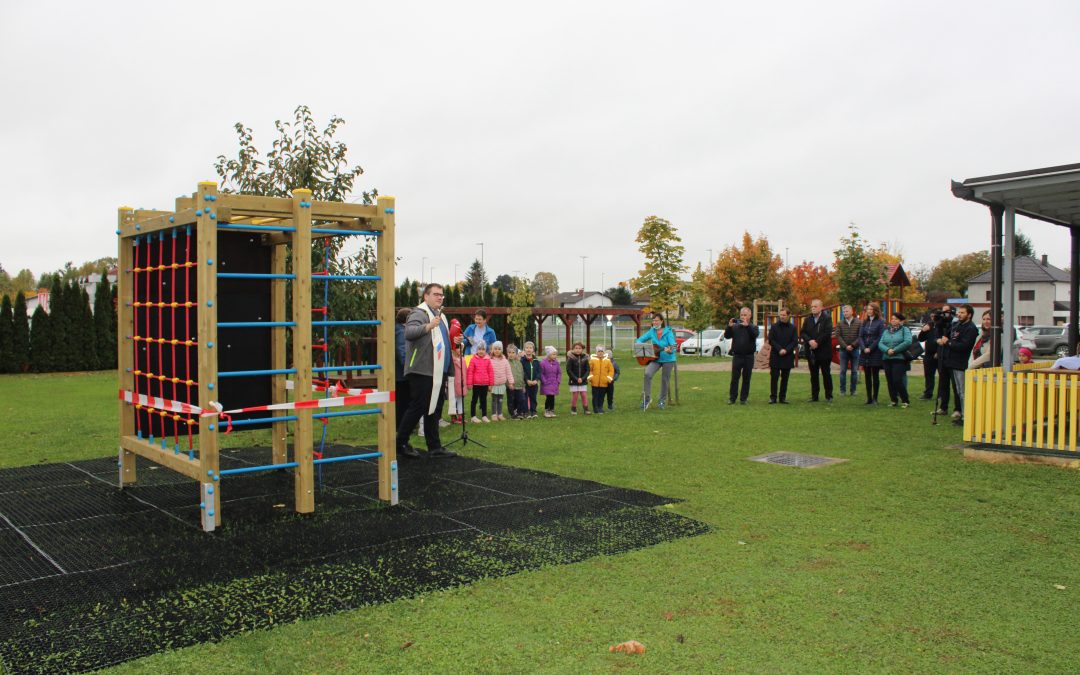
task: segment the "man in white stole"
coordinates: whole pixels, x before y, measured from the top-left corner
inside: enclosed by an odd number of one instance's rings
[[[409,445],[409,435],[422,418],[424,426],[424,435],[429,457],[452,457],[457,455],[443,446],[439,436],[439,421],[446,396],[446,380],[451,366],[448,322],[441,313],[444,296],[442,285],[431,283],[424,288],[423,301],[410,313],[405,325],[406,352],[405,375],[410,384],[411,401],[398,425],[397,438],[397,453],[404,457],[421,457],[420,453]]]

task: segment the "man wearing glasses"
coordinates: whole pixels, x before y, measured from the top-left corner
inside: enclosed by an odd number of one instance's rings
[[[432,283],[424,287],[422,303],[411,311],[405,323],[406,357],[404,370],[411,392],[411,400],[402,418],[398,420],[397,439],[397,453],[402,456],[416,458],[422,455],[407,443],[412,431],[422,418],[428,457],[453,457],[457,454],[443,447],[439,435],[439,421],[446,396],[446,384],[453,364],[450,352],[451,346],[447,321],[441,311],[444,299],[443,286]]]

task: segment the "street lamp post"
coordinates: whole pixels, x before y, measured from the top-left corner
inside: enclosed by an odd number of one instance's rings
[[[582,302],[584,302],[585,284],[586,273],[585,272],[585,262],[588,256],[579,256],[582,260],[582,283],[581,296]]]
[[[424,272],[426,268],[426,264],[427,256],[423,256],[422,258],[421,273],[421,277],[420,281],[422,286],[424,283]]]
[[[579,256],[582,260],[582,274],[581,303],[581,307],[584,308],[585,281],[586,276],[585,271],[585,262],[588,256]]]
[[[481,263],[481,267],[486,275],[486,268],[484,268],[484,242],[478,242],[477,244],[481,249],[481,257],[480,261]]]
[[[708,248],[707,250],[709,254],[709,265],[710,269],[711,269],[713,262],[713,250],[712,248]]]

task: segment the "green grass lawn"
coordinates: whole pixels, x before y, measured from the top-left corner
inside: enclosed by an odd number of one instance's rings
[[[727,406],[728,373],[681,372],[681,405],[643,413],[635,409],[641,370],[624,358],[614,413],[600,417],[568,416],[568,393],[560,397],[559,418],[482,425],[473,434],[490,447],[468,446],[468,455],[685,499],[670,509],[710,524],[713,533],[630,553],[545,569],[330,616],[143,659],[115,669],[122,672],[287,672],[614,671],[941,671],[1076,671],[1079,642],[1074,624],[1080,605],[1080,550],[1077,546],[1080,474],[1051,467],[975,463],[961,458],[959,430],[951,425],[930,426],[930,404],[915,402],[909,410],[863,406],[863,396],[810,405],[806,375],[792,375],[791,406],[767,406],[768,373],[755,373],[750,406]],[[6,376],[0,379],[0,412],[7,421],[0,442],[0,467],[114,455],[117,406],[113,373],[63,376]],[[848,458],[846,463],[808,471],[749,462],[745,458],[780,449]],[[330,438],[338,442],[370,443],[371,419],[333,421]],[[646,644],[646,655],[609,654],[608,646],[631,638]],[[227,441],[236,446],[267,442],[265,432],[232,434]],[[921,378],[911,377],[912,391],[921,391]]]

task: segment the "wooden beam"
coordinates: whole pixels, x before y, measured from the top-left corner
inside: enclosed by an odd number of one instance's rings
[[[215,206],[224,223],[226,213],[229,218],[290,218],[292,213],[292,198],[228,194],[223,194],[219,196]],[[368,221],[355,229],[380,229],[382,220],[376,205],[370,205],[336,202],[314,201],[309,209],[313,220],[337,221],[344,223],[357,220]],[[193,208],[195,201],[187,197],[181,197],[176,200],[176,211]]]
[[[217,380],[219,346],[217,342],[217,229],[205,208],[214,202],[205,200],[207,196],[217,197],[217,185],[212,182],[201,182],[198,186],[196,208],[201,211],[196,224],[196,256],[198,352],[198,405],[205,410],[212,409],[211,401],[218,399]],[[201,417],[199,427],[199,457],[201,470],[198,479],[205,485],[213,485],[212,477],[219,472],[218,417]],[[221,489],[214,489],[213,512],[214,525],[219,525],[221,517],[220,498]],[[206,504],[208,514],[212,504]]]
[[[265,246],[278,246],[288,244],[292,242],[292,233],[288,232],[280,232],[276,233],[263,235],[261,243]],[[290,225],[292,225],[292,221],[285,221]]]
[[[128,223],[122,224],[119,228],[123,237],[131,237],[171,229],[196,222],[196,218],[194,208],[180,212],[174,213],[164,212],[141,221],[133,219]]]
[[[286,302],[286,279],[272,279],[271,284],[271,322],[287,321]],[[271,327],[271,369],[277,370],[286,369],[286,326]],[[271,429],[272,439],[272,455],[274,464],[287,462],[287,429],[285,425],[273,425]],[[274,246],[271,251],[271,273],[283,275],[286,271],[286,248],[282,246]],[[277,404],[286,402],[286,375],[273,375],[272,380],[272,403]],[[271,415],[276,417],[285,415],[285,411],[276,411]]]
[[[127,453],[140,456],[195,480],[202,480],[206,477],[201,468],[199,460],[192,460],[184,453],[175,453],[172,448],[165,449],[133,436],[123,436],[120,440],[120,446]]]
[[[373,220],[371,229],[377,229],[380,224],[385,222],[384,214],[377,205],[370,205],[339,202],[315,201],[312,207],[312,218],[316,220],[328,220],[369,219]]]
[[[302,204],[310,203],[312,192],[306,189],[293,190],[289,212],[296,228],[293,234],[292,261],[293,280],[292,311],[295,327],[292,334],[293,366],[296,370],[295,378],[294,401],[312,400],[312,363],[311,266],[311,208]],[[294,444],[293,456],[298,465],[294,473],[295,510],[300,513],[314,512],[314,476],[313,453],[312,409],[296,409],[297,420],[294,426]]]
[[[132,338],[134,332],[132,303],[133,299],[133,273],[129,271],[134,267],[133,244],[130,239],[120,236],[118,240],[117,301],[117,330],[118,370],[119,388],[123,391],[134,391],[134,342]],[[121,448],[119,461],[120,483],[121,487],[135,483],[137,478],[135,456],[131,451]],[[121,400],[119,402],[120,437],[135,437],[135,408]],[[133,224],[134,212],[128,207],[121,207],[118,211],[118,228],[122,231],[125,225]]]
[[[377,239],[377,261],[376,274],[382,278],[376,283],[376,317],[381,323],[377,326],[377,363],[383,366],[376,372],[379,391],[393,391],[395,386],[394,375],[390,366],[396,358],[395,339],[396,308],[394,301],[395,279],[394,274],[396,262],[394,233],[395,225],[395,197],[383,196],[378,198],[377,209],[381,215],[383,235]],[[392,504],[397,504],[396,445],[396,405],[392,402],[379,404],[380,411],[377,422],[379,450],[382,454],[378,462],[379,499]]]

